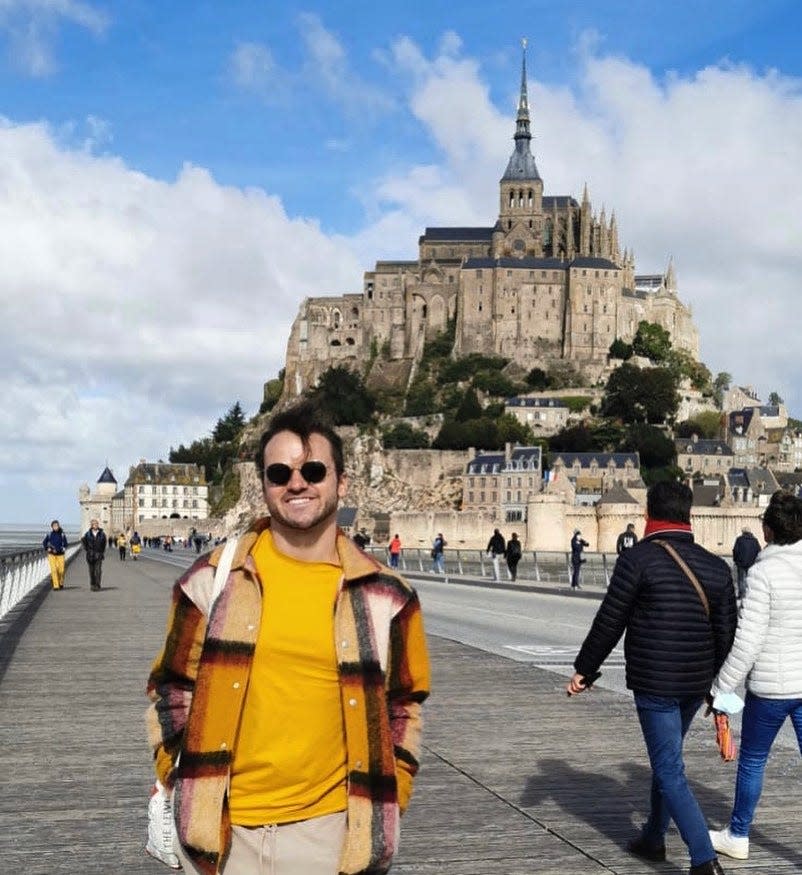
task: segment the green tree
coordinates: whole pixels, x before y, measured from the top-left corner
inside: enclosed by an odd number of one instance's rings
[[[768,399],[769,405],[774,406],[778,406],[783,404],[784,400],[776,391],[772,391],[769,395]]]
[[[552,452],[590,452],[599,450],[592,432],[583,422],[563,429],[548,439],[549,447]]]
[[[522,446],[530,446],[534,445],[535,437],[530,427],[522,423],[515,417],[509,414],[503,414],[496,420],[497,432],[497,439],[502,446],[508,442]]]
[[[428,415],[435,412],[437,408],[435,394],[435,388],[425,375],[418,374],[409,389],[406,400],[405,409],[405,415],[410,416]]]
[[[366,423],[371,421],[376,406],[374,398],[365,386],[361,376],[343,367],[331,367],[321,375],[318,384],[308,395],[330,419],[334,425],[349,425]]]
[[[630,363],[625,363],[611,373],[606,386],[601,411],[604,416],[618,418],[627,423],[647,422],[651,424],[659,424],[675,415],[679,402],[677,391],[677,377],[666,368],[648,368],[642,369]]]
[[[720,437],[722,425],[721,424],[721,413],[714,411],[702,411],[693,417],[676,425],[674,430],[677,437],[684,438],[689,438],[694,434],[706,439],[715,439]]]
[[[430,444],[429,438],[426,432],[416,429],[408,423],[402,421],[383,433],[383,444],[386,449],[417,449],[428,448]]]
[[[217,443],[231,442],[237,439],[245,424],[245,416],[239,401],[237,401],[227,412],[224,416],[217,421],[212,434],[213,440]]]
[[[716,376],[713,382],[713,397],[717,407],[722,410],[723,404],[724,393],[731,387],[732,377],[728,372],[719,372]]]
[[[526,375],[525,380],[528,386],[536,390],[543,390],[549,387],[549,379],[547,373],[541,368],[535,367]]]
[[[676,460],[675,446],[673,440],[657,427],[648,424],[638,423],[630,426],[619,446],[619,451],[626,452],[639,452],[641,466],[649,469],[666,467],[675,464]]]
[[[655,365],[666,361],[671,350],[671,344],[670,333],[659,324],[641,320],[632,345],[634,354],[648,358]]]
[[[463,422],[481,418],[483,410],[475,389],[469,388],[466,392],[456,412],[455,417],[456,421]]]
[[[463,422],[450,420],[443,423],[440,431],[432,443],[432,447],[436,449],[453,449],[462,450],[473,447],[491,450],[500,448],[504,444],[499,442],[498,431],[496,424],[493,420],[482,418]]]
[[[627,361],[633,356],[633,346],[618,338],[616,338],[610,346],[609,349],[609,353],[610,357]]]
[[[474,377],[472,383],[474,387],[496,397],[509,397],[518,394],[521,387],[515,383],[502,373],[498,371],[483,370],[478,372]]]
[[[284,370],[282,370],[277,378],[268,381],[264,384],[263,393],[263,400],[259,409],[259,413],[265,413],[273,409],[273,408],[279,400],[283,391],[284,381]]]

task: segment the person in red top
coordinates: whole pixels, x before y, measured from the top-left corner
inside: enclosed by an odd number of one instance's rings
[[[396,533],[390,543],[388,549],[390,561],[390,567],[395,568],[399,568],[399,560],[401,549],[401,543],[399,535]]]

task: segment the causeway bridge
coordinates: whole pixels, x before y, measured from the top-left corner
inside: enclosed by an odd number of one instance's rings
[[[624,847],[644,817],[650,773],[630,698],[601,688],[570,702],[563,692],[565,677],[430,635],[434,693],[425,707],[425,750],[412,804],[403,822],[401,849],[392,873],[424,875],[678,875],[687,871],[687,854],[676,831],[668,833],[668,862],[650,865],[628,855]],[[167,869],[144,853],[147,799],[153,771],[144,731],[145,683],[151,661],[162,643],[171,583],[194,554],[145,550],[138,561],[119,561],[115,551],[108,551],[101,592],[90,592],[86,565],[80,553],[68,566],[65,590],[53,593],[45,580],[0,618],[0,860],[3,872],[25,875],[164,875]],[[799,752],[776,748],[770,760],[749,861],[721,860],[726,871],[768,875],[802,872],[802,847]],[[697,719],[687,739],[687,768],[709,822],[716,827],[726,822],[733,794],[735,767],[718,760],[709,721]]]

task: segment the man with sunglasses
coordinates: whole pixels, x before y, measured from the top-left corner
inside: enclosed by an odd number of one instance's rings
[[[341,439],[305,401],[274,416],[261,439],[256,461],[270,518],[259,520],[239,539],[226,585],[211,609],[208,602],[220,549],[202,558],[176,583],[166,645],[154,664],[147,689],[153,702],[148,718],[159,780],[174,791],[175,822],[186,871],[230,875],[288,875],[387,872],[397,845],[400,815],[408,804],[420,752],[421,705],[429,690],[429,667],[418,596],[405,580],[358,549],[336,526],[336,512],[347,487]]]

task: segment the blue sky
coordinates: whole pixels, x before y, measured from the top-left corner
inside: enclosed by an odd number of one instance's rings
[[[3,0],[0,11],[0,287],[7,324],[17,326],[0,353],[6,380],[7,423],[0,435],[0,522],[78,519],[76,489],[110,464],[121,482],[139,458],[166,458],[170,446],[201,436],[236,398],[252,413],[259,406],[262,384],[282,366],[289,326],[304,295],[359,291],[362,273],[379,257],[414,258],[418,235],[427,224],[492,224],[497,208],[497,182],[511,150],[522,36],[526,37],[535,152],[547,194],[580,194],[586,181],[596,209],[616,210],[622,246],[634,248],[639,272],[657,272],[673,255],[682,298],[692,306],[701,332],[702,360],[767,394],[777,389],[802,416],[799,304],[802,131],[798,4],[790,2],[578,2],[567,12],[552,2],[394,4],[352,2],[269,3],[250,0],[154,4],[143,0]]]

